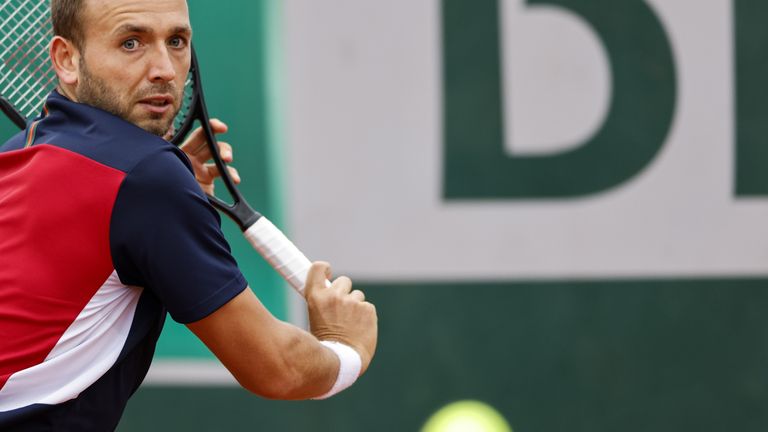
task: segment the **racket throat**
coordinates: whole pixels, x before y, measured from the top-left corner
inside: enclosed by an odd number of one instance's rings
[[[237,223],[241,230],[244,232],[260,219],[262,215],[254,210],[241,196],[238,201],[233,204],[229,204],[214,196],[208,195],[209,202],[218,210]]]

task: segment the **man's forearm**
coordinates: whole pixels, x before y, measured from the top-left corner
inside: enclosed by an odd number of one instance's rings
[[[245,388],[263,397],[277,399],[301,399],[329,397],[353,384],[358,377],[366,371],[376,350],[377,338],[377,314],[374,306],[365,300],[365,295],[359,290],[352,290],[351,279],[341,276],[328,285],[331,274],[328,263],[316,262],[310,268],[304,293],[307,300],[311,334],[299,328],[276,319],[261,303],[252,291],[248,288],[210,315],[188,326],[211,350]]]
[[[332,387],[339,373],[340,365],[338,356],[332,351],[323,345],[311,334],[299,328],[286,323],[279,322],[281,336],[274,339],[283,346],[275,351],[280,356],[268,363],[271,369],[262,369],[249,377],[249,385],[241,384],[250,391],[270,399],[295,400],[314,398],[324,394]]]
[[[310,333],[277,319],[266,310],[249,288],[213,314],[188,326],[209,348],[227,368],[244,388],[263,397],[274,399],[306,399],[322,395],[332,387],[339,372],[339,358],[329,349],[324,346]]]

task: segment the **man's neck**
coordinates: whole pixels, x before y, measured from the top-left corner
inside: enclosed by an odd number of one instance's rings
[[[56,88],[57,91],[68,99],[74,102],[79,102],[76,97],[76,96],[75,92],[68,88],[59,84]]]

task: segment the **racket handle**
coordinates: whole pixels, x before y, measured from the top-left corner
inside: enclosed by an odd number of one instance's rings
[[[311,263],[307,257],[270,221],[266,217],[262,216],[244,232],[244,236],[251,244],[265,259],[296,291],[303,296],[308,272]],[[330,285],[330,282],[326,281],[326,285]]]

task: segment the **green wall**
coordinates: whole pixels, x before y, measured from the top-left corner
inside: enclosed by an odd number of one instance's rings
[[[364,283],[362,288],[377,306],[381,318],[379,351],[370,371],[353,388],[333,400],[318,402],[266,402],[234,388],[142,388],[130,403],[120,430],[249,431],[414,431],[438,408],[455,399],[475,398],[490,403],[504,415],[517,432],[678,431],[764,431],[768,425],[768,374],[768,292],[765,280],[658,280],[579,282],[416,284],[383,285]]]

